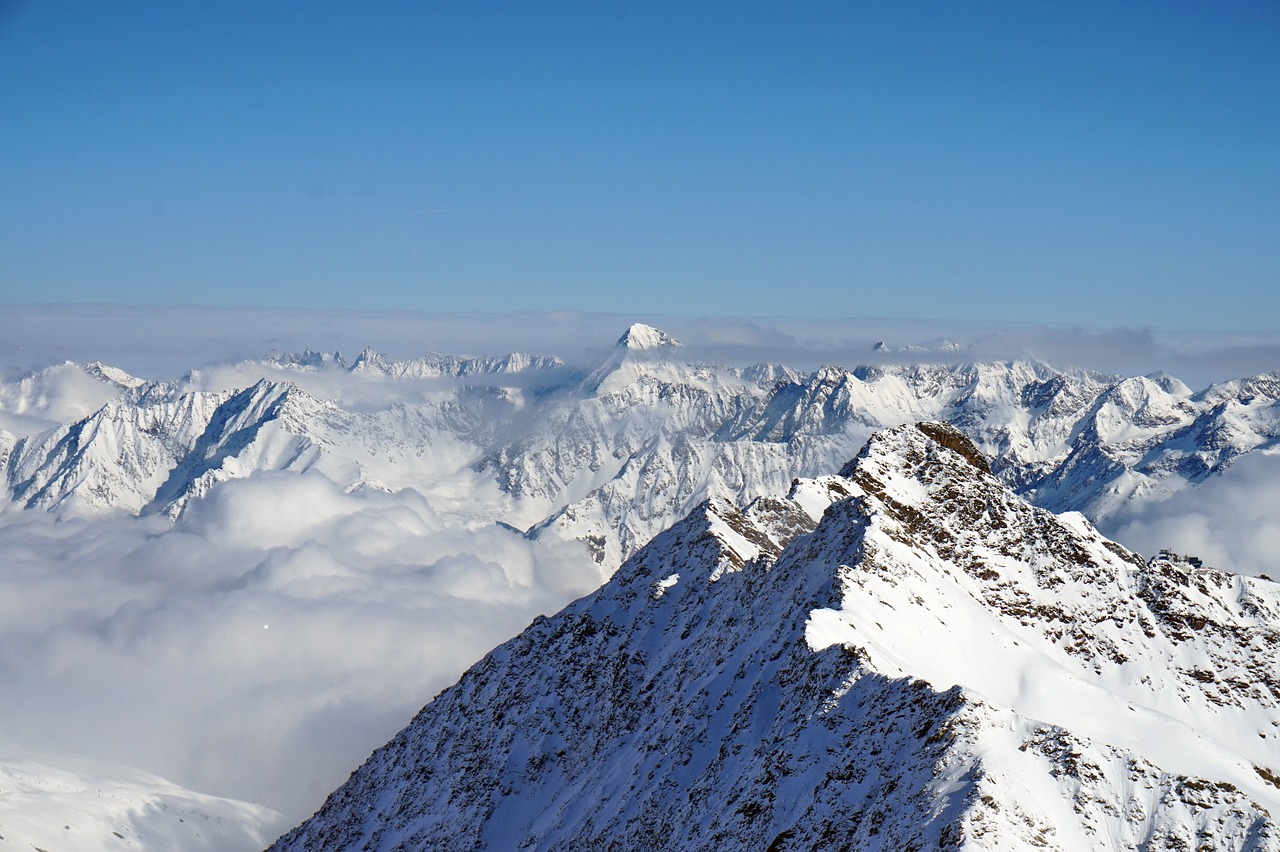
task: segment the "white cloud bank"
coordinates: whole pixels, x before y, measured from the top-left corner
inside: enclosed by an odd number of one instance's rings
[[[1105,525],[1102,532],[1148,558],[1163,548],[1202,558],[1207,566],[1280,580],[1280,455],[1254,452],[1238,458],[1223,473],[1210,477],[1195,487],[1185,488],[1164,501],[1135,505]]]
[[[0,683],[0,725],[6,738],[25,745],[142,767],[195,790],[266,804],[295,819],[306,815],[373,749],[406,723],[415,710],[491,647],[522,629],[537,613],[553,611],[604,580],[579,545],[530,542],[506,529],[445,530],[423,498],[412,491],[344,493],[315,475],[261,474],[220,485],[173,528],[159,518],[56,521],[42,513],[11,514],[0,519]]]

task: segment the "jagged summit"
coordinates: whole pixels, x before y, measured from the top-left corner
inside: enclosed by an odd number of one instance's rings
[[[741,508],[712,499],[640,550],[600,589],[495,650],[439,696],[332,795],[314,818],[280,840],[275,849],[566,848],[873,849],[1152,848],[1278,849],[1280,738],[1280,594],[1274,584],[1206,570],[1152,565],[1102,537],[1079,515],[1059,517],[1023,502],[986,471],[986,460],[956,428],[925,422],[879,431],[841,475],[797,481],[787,499],[763,498]]]
[[[385,373],[389,367],[390,363],[386,356],[371,347],[366,346],[352,363],[351,368],[352,372]]]
[[[631,351],[639,351],[683,347],[680,341],[663,331],[642,323],[635,323],[617,340],[617,347]]]
[[[351,366],[339,351],[318,351],[308,348],[300,352],[284,352],[273,347],[267,353],[263,360],[267,364],[272,366],[311,369],[321,369],[332,366],[342,369],[350,369]],[[370,348],[366,348],[362,353],[361,358],[367,358],[371,355],[378,355]]]

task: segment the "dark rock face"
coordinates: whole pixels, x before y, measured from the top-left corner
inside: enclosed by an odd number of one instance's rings
[[[959,430],[947,424],[927,422],[922,422],[915,425],[919,430],[940,446],[953,451],[957,453],[980,471],[987,474],[991,474],[991,468],[986,458],[977,449],[970,440],[963,435]]]

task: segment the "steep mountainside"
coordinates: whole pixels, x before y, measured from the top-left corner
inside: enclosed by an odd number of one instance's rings
[[[922,423],[878,432],[840,475],[797,482],[786,499],[761,498],[742,510],[712,499],[636,553],[604,587],[495,650],[439,696],[333,794],[313,818],[277,842],[276,849],[554,848],[893,849],[1280,849],[1280,618],[1280,591],[1273,583],[1207,570],[1169,555],[1149,563],[1100,536],[1081,515],[1055,516],[1020,499],[989,473],[988,462],[960,432],[943,423]]]

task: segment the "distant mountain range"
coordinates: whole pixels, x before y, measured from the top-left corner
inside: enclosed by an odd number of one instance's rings
[[[1025,361],[889,367],[825,367],[805,375],[780,364],[742,367],[686,363],[680,343],[658,329],[636,324],[597,366],[579,370],[548,356],[463,357],[431,354],[400,363],[367,349],[350,363],[338,353],[275,353],[237,366],[238,386],[219,386],[197,371],[175,382],[148,383],[101,364],[65,364],[0,384],[0,500],[14,509],[75,513],[123,512],[177,516],[220,482],[265,470],[321,473],[344,488],[417,489],[428,498],[448,492],[436,508],[455,525],[502,523],[534,535],[585,541],[597,561],[610,570],[705,499],[718,498],[741,504],[760,496],[785,494],[792,480],[838,469],[879,428],[927,418],[951,422],[991,458],[994,475],[1034,504],[1056,511],[1076,510],[1098,523],[1134,502],[1158,500],[1222,470],[1243,453],[1273,450],[1280,436],[1280,372],[1225,382],[1195,392],[1171,376],[1118,377]]]

